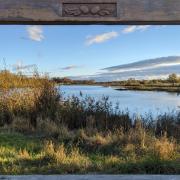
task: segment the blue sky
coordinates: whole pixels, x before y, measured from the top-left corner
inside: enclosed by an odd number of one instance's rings
[[[0,66],[2,69],[4,65],[3,60],[4,58],[8,68],[13,70],[13,67],[30,65],[32,64],[36,64],[40,72],[49,72],[51,76],[68,76],[91,75],[101,72],[101,69],[112,66],[125,64],[147,59],[170,56],[180,56],[180,26],[0,26]]]

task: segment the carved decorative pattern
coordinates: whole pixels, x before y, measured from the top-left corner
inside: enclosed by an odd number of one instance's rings
[[[90,4],[81,4],[73,3],[75,4],[70,4],[66,3],[68,4],[63,4],[63,16],[66,17],[116,17],[117,15],[117,8],[115,3],[106,3],[102,4],[98,3],[94,4],[88,3]]]

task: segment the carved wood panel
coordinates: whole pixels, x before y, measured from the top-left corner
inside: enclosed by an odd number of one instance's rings
[[[81,3],[63,3],[63,16],[66,17],[117,17],[117,4],[115,3]]]

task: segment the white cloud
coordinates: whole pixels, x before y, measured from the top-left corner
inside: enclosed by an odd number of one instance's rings
[[[33,40],[34,41],[38,41],[39,42],[43,40],[44,38],[42,26],[32,25],[33,26],[28,26],[27,29],[29,39]]]
[[[99,44],[115,38],[119,36],[121,34],[119,33],[125,34],[134,33],[132,32],[139,31],[144,31],[151,27],[150,25],[140,25],[138,26],[134,25],[130,25],[132,26],[128,26],[124,28],[121,32],[113,31],[105,33],[99,34],[94,36],[90,36],[86,38],[86,45]]]
[[[150,25],[142,25],[138,26],[134,25],[130,25],[132,26],[128,26],[122,30],[122,33],[126,34],[135,32],[136,31],[144,31],[151,27]]]
[[[94,36],[91,36],[86,39],[86,44],[89,45],[102,43],[114,38],[118,37],[119,35],[119,33],[114,31],[106,33],[105,33]]]

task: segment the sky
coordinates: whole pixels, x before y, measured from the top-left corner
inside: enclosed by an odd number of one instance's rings
[[[3,26],[0,26],[0,68],[2,69],[5,67],[13,71],[17,70],[17,67],[25,67],[29,65],[35,65],[38,67],[38,71],[42,73],[47,73],[51,76],[65,77],[66,76],[82,76],[95,75],[101,73],[104,68],[126,64],[148,59],[152,59],[161,57],[176,56],[180,56],[180,26],[122,26],[118,25],[114,26],[112,25],[106,26],[102,25],[67,26],[62,25],[56,26],[35,26],[19,25],[9,26],[11,25]]]

